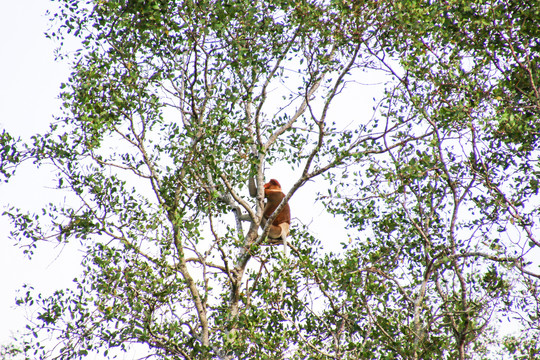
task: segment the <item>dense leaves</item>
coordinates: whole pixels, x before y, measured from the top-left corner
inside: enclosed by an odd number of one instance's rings
[[[81,244],[85,255],[74,287],[43,296],[29,288],[18,304],[39,307],[35,324],[27,328],[35,338],[4,349],[5,353],[37,358],[79,358],[94,352],[113,357],[119,351],[131,351],[141,357],[196,359],[306,359],[480,359],[500,356],[529,359],[539,356],[538,187],[540,3],[508,1],[189,1],[57,1],[62,8],[53,16],[56,26],[49,36],[61,40],[74,34],[83,46],[73,56],[73,71],[62,92],[65,112],[46,134],[35,135],[33,143],[24,144],[3,132],[0,173],[9,179],[18,163],[27,159],[56,168],[58,189],[71,200],[43,208],[41,217],[12,208],[13,236],[30,254],[42,240]],[[318,184],[318,198],[329,212],[316,222],[328,222],[329,234],[314,234],[307,225],[310,209],[293,208],[292,253],[285,259],[278,247],[268,246],[259,226],[262,210],[262,186],[269,166],[290,174],[288,200],[311,179]],[[260,192],[256,200],[247,197],[247,178],[255,177]],[[346,229],[333,229],[332,215],[345,221]]]

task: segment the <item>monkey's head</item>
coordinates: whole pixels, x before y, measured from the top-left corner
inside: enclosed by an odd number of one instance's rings
[[[271,191],[275,191],[277,190],[281,191],[281,186],[279,182],[275,179],[271,179],[269,182],[264,185],[265,192],[267,190]]]
[[[264,193],[267,197],[269,193],[281,192],[281,186],[277,180],[275,178],[264,184]]]

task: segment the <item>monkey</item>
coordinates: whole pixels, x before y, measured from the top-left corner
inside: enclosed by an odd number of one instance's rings
[[[279,240],[282,240],[283,246],[283,255],[286,260],[288,257],[288,246],[287,237],[289,233],[290,221],[291,216],[289,204],[287,202],[271,224],[269,229],[268,238],[275,240],[271,243],[279,244]],[[277,208],[285,197],[285,195],[282,191],[280,183],[276,179],[272,179],[264,185],[264,193],[267,201],[263,211],[263,217],[261,221],[261,227],[265,227],[267,221]],[[280,287],[280,298],[283,298],[285,290],[285,283],[283,282]]]
[[[282,191],[280,183],[276,179],[272,179],[264,185],[264,193],[267,200],[263,213],[263,218],[260,226],[264,228],[268,219],[273,213],[286,195]],[[288,204],[285,205],[270,226],[268,237],[276,240],[280,239],[285,241],[289,233],[290,221],[291,216],[290,213],[290,208]]]
[[[268,237],[271,241],[272,245],[280,244],[281,240],[283,243],[283,251],[286,258],[288,257],[288,247],[287,238],[289,234],[290,220],[290,208],[288,204],[286,204],[274,220],[270,227]],[[285,195],[282,191],[280,183],[276,179],[272,179],[264,185],[264,195],[267,200],[263,212],[263,216],[260,225],[263,230],[267,221],[285,197]],[[248,186],[250,196],[255,197],[257,196],[257,190],[254,178],[250,176]]]
[[[282,240],[283,246],[283,254],[285,259],[288,259],[289,247],[287,240],[289,230],[291,217],[289,204],[287,202],[275,218],[269,228],[268,236],[271,245],[278,245]],[[268,220],[272,215],[285,197],[280,184],[276,179],[271,179],[268,183],[264,184],[264,195],[266,199],[266,203],[264,208],[260,226],[264,229]],[[250,177],[248,186],[250,195],[253,197],[257,197],[257,189],[253,177]],[[282,298],[285,291],[285,283],[282,283],[280,289],[280,297]]]

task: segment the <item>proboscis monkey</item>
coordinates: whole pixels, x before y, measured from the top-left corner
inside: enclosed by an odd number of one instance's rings
[[[284,255],[287,256],[288,254],[287,237],[289,233],[290,221],[291,217],[289,204],[285,204],[285,205],[276,217],[270,226],[268,236],[271,239],[283,241],[284,249]],[[264,228],[268,219],[274,212],[281,202],[285,197],[280,184],[276,179],[272,179],[264,185],[264,193],[267,201],[263,213],[263,217],[260,224],[261,228]],[[250,193],[252,196],[256,196],[255,182],[250,178]]]
[[[266,221],[273,213],[279,205],[285,196],[278,181],[272,178],[268,183],[264,185],[264,189],[265,197],[267,200],[263,213],[263,220],[261,224],[264,228]],[[288,204],[286,204],[274,220],[269,230],[269,237],[273,239],[280,239],[285,240],[289,233],[290,221],[290,208]]]

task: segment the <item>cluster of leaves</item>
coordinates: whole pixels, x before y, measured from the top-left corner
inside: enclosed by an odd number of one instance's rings
[[[442,2],[422,1],[211,0],[79,1],[59,0],[60,9],[54,18],[58,26],[49,36],[61,39],[71,33],[81,39],[82,49],[74,55],[73,72],[63,91],[65,113],[47,134],[35,136],[32,144],[17,143],[9,134],[2,134],[2,175],[10,177],[17,162],[30,158],[56,167],[58,188],[72,196],[71,201],[43,209],[41,218],[12,209],[13,237],[32,248],[41,240],[79,241],[85,249],[82,274],[75,279],[76,288],[61,290],[46,298],[29,290],[18,304],[41,307],[35,327],[28,327],[38,340],[5,349],[6,353],[37,357],[79,358],[94,352],[113,357],[116,350],[136,349],[143,357],[195,359],[274,358],[355,359],[488,358],[495,353],[524,358],[538,356],[540,272],[532,256],[538,252],[538,184],[540,13],[540,2],[447,0]],[[295,248],[287,259],[259,233],[265,166],[289,165],[295,175],[287,200],[311,178],[329,189],[318,194],[330,214],[346,220],[348,235],[339,240],[315,236],[296,222],[290,234]],[[342,97],[353,97],[365,72],[377,72],[386,82],[372,114],[357,115],[351,124],[338,118],[358,111],[357,103],[339,111],[330,106]],[[523,331],[520,337],[503,337],[495,325],[508,314],[520,315],[511,325]],[[241,194],[250,176],[259,186],[255,203]],[[50,346],[43,333],[51,333],[61,346]],[[54,225],[50,235],[38,225],[48,221]],[[292,209],[300,215],[309,209]]]

